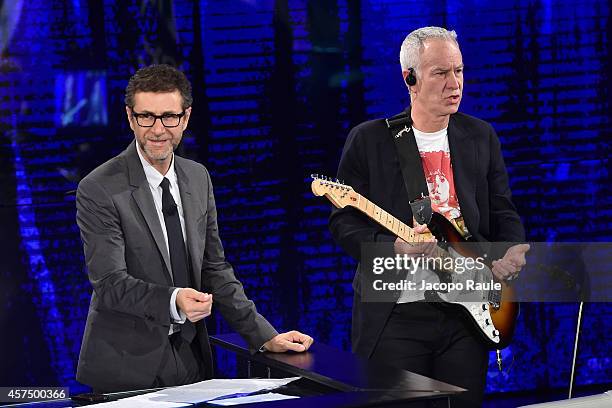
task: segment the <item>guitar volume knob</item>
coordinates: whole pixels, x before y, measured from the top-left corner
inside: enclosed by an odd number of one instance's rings
[[[487,311],[489,309],[489,305],[486,303],[485,302],[482,306],[483,311]]]
[[[495,328],[492,332],[492,335],[495,337],[499,336],[499,331],[496,329]]]

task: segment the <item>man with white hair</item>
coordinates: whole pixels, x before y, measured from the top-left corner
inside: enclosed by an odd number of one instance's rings
[[[524,228],[512,202],[507,173],[497,135],[490,124],[458,111],[462,96],[464,67],[456,33],[439,27],[424,27],[410,33],[401,45],[400,58],[402,75],[412,103],[403,113],[392,118],[368,121],[353,128],[347,139],[339,165],[338,177],[383,209],[414,228],[419,233],[428,233],[427,225],[417,225],[410,203],[422,194],[430,196],[432,210],[450,219],[477,240],[483,242],[522,242],[525,238]],[[355,290],[353,309],[352,336],[353,351],[361,356],[393,365],[462,387],[469,390],[453,399],[453,406],[480,406],[483,398],[488,360],[487,346],[474,333],[456,305],[425,302],[424,291],[412,290],[399,293],[396,302],[362,302],[359,268],[353,283]],[[416,257],[433,252],[435,240],[419,244],[407,243],[354,208],[334,209],[330,219],[330,229],[336,242],[354,258],[360,260],[362,243],[375,242],[394,243],[395,252]],[[514,278],[523,266],[528,245],[506,245],[501,253],[493,254],[493,273],[498,280]],[[392,133],[395,118],[403,118],[405,125],[399,132]],[[396,142],[403,137],[403,145]]]

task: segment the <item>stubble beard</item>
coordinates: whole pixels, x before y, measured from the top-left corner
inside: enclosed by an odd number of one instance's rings
[[[152,151],[146,143],[142,143],[138,141],[142,151],[146,153],[149,158],[157,162],[162,162],[170,158],[173,152],[176,148],[176,146],[171,140],[170,147],[165,151]]]

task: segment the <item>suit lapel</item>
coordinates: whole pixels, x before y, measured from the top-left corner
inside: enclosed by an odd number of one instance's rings
[[[126,149],[126,157],[129,174],[129,181],[131,186],[135,187],[132,193],[132,195],[142,214],[161,254],[167,269],[168,273],[171,273],[171,266],[168,249],[167,249],[161,225],[157,213],[151,191],[142,167],[136,148],[135,141]]]
[[[467,133],[458,121],[455,115],[451,115],[448,128],[448,133],[449,147],[451,154],[451,161],[455,188],[462,213],[470,209],[470,197],[473,197],[476,184],[476,170],[474,166],[478,159],[473,137]],[[464,217],[467,223],[473,217]],[[472,230],[476,226],[468,225],[468,229]]]
[[[191,276],[195,289],[200,290],[201,288],[201,262],[203,254],[198,245],[201,240],[197,230],[198,214],[202,212],[198,210],[198,203],[195,197],[192,193],[188,175],[180,163],[180,159],[175,155],[175,169],[177,176],[183,209],[186,235],[187,250],[191,264]]]

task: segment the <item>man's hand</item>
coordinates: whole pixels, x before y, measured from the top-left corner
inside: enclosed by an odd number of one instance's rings
[[[176,301],[177,307],[186,315],[188,320],[194,323],[210,315],[211,313],[213,298],[212,294],[203,293],[191,288],[182,288],[177,292]]]
[[[262,345],[267,351],[276,352],[283,352],[288,351],[303,352],[309,349],[314,340],[309,336],[294,330],[289,332],[279,334]]]
[[[531,247],[527,244],[520,244],[512,246],[508,249],[503,258],[492,262],[493,269],[492,270],[493,274],[500,280],[511,280],[515,278],[526,263],[525,254]]]
[[[437,244],[437,240],[432,236],[424,242],[420,243],[409,243],[398,237],[394,243],[394,249],[396,254],[405,254],[417,256],[429,256],[433,254]],[[412,229],[418,234],[425,234],[432,235],[426,225],[419,224],[413,219],[415,227]]]

